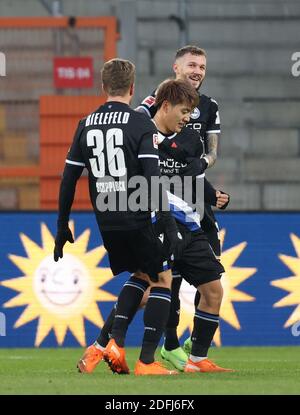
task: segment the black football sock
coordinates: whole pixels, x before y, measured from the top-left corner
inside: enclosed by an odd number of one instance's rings
[[[135,277],[131,277],[124,285],[119,296],[118,300],[113,324],[111,333],[111,337],[115,340],[118,346],[124,347],[125,336],[127,332],[128,326],[132,320],[138,309],[145,291],[148,287],[148,282]]]
[[[118,304],[115,304],[109,315],[106,320],[98,338],[97,339],[97,343],[101,346],[105,348],[109,341],[111,336],[111,332],[115,316],[116,306]]]
[[[201,296],[199,291],[197,290],[195,294],[194,300],[195,312],[198,310],[198,306],[200,301]]]
[[[170,289],[161,287],[153,287],[151,289],[144,313],[144,324],[145,328],[140,359],[144,364],[149,364],[154,362],[154,355],[166,325],[168,318],[170,309],[171,297],[171,293]]]
[[[197,310],[194,317],[194,325],[192,335],[192,346],[191,355],[199,357],[207,357],[207,353],[219,324],[219,315],[217,315]]]
[[[180,288],[182,281],[182,277],[173,278],[172,282],[171,295],[171,300],[170,311],[168,320],[165,332],[165,337],[164,346],[167,351],[170,351],[180,347],[180,346],[177,334],[177,327],[179,323],[180,313],[180,303],[179,294]]]

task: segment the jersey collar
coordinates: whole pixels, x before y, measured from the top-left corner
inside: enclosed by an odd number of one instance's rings
[[[161,141],[163,141],[164,138],[173,139],[177,134],[176,132],[171,134],[172,135],[168,135],[163,133],[158,130],[158,137],[162,139]]]

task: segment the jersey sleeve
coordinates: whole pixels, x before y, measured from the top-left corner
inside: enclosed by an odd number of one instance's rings
[[[72,144],[67,154],[66,161],[67,164],[85,167],[85,164],[80,144],[80,138],[85,126],[85,121],[81,120],[78,125],[77,129],[74,136]]]
[[[214,99],[210,99],[211,103],[210,108],[210,114],[206,132],[206,134],[213,133],[221,133],[220,117],[219,112],[218,104]]]
[[[147,132],[144,133],[141,138],[138,153],[138,158],[141,159],[155,159],[159,160],[158,145],[158,136],[157,131],[154,126],[154,123],[152,129],[150,125],[150,127]],[[150,124],[152,123],[151,121]]]
[[[142,109],[150,118],[153,118],[155,115],[157,111],[156,107],[155,106],[155,92],[157,91],[154,91],[151,95],[147,96],[136,109],[138,110]]]
[[[217,200],[216,195],[216,191],[209,181],[205,178],[204,179],[204,195],[205,203],[207,203],[212,206],[216,206]]]

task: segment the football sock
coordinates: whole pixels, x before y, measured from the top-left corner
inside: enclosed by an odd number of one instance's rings
[[[168,319],[171,300],[171,293],[170,289],[162,287],[152,287],[149,296],[144,313],[144,324],[145,328],[140,358],[143,363],[149,364],[154,362],[154,354],[164,330]]]
[[[192,347],[191,354],[195,357],[206,357],[215,333],[218,327],[219,323],[219,315],[217,315],[198,310],[197,310],[194,317],[194,326],[191,338],[192,338]]]
[[[180,288],[182,281],[182,277],[173,278],[171,292],[171,298],[170,311],[165,332],[165,337],[164,346],[166,350],[170,351],[180,347],[180,346],[177,334],[177,327],[179,323],[180,311],[180,303],[179,294]]]
[[[98,350],[103,351],[105,350],[105,347],[101,346],[96,340],[93,344]]]
[[[201,361],[207,359],[206,355],[205,357],[201,357],[190,355],[189,358],[192,362],[196,363]]]
[[[164,346],[167,351],[170,351],[180,347],[180,346],[177,334],[177,327],[173,328],[169,328],[167,327],[165,331],[165,337]]]
[[[112,328],[114,320],[116,308],[116,304],[115,304],[108,317],[105,322],[103,327],[98,338],[97,337],[97,342],[100,346],[105,347],[108,343],[110,339],[111,333]]]
[[[141,279],[135,277],[131,277],[124,285],[120,293],[118,300],[113,324],[111,333],[111,337],[114,339],[118,346],[123,347],[128,326],[136,313],[138,309],[145,291],[148,287],[149,283]]]

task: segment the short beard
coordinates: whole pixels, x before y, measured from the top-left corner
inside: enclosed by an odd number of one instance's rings
[[[199,85],[196,89],[197,92],[199,92],[200,88],[201,87],[204,80],[202,80],[199,84]]]
[[[194,89],[198,92],[200,88],[201,87],[204,80],[202,80],[201,82],[200,80],[199,86],[196,88]],[[186,77],[187,80],[190,78]]]

